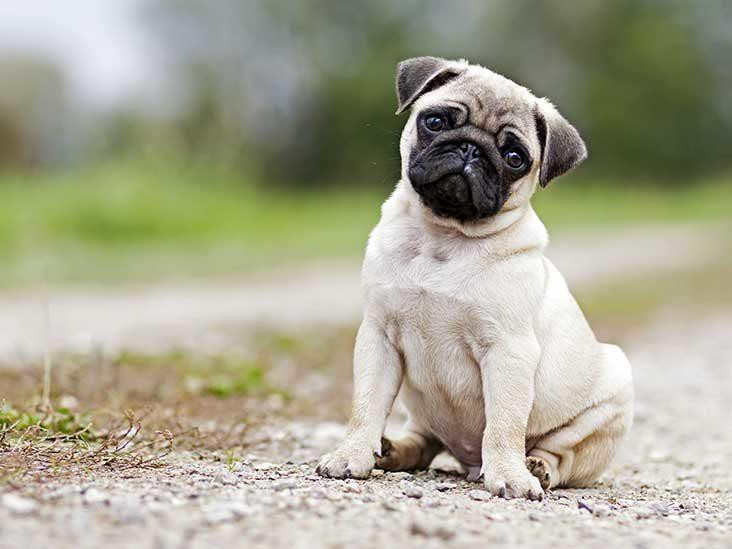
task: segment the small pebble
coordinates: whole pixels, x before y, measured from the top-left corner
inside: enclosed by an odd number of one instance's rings
[[[594,509],[594,504],[591,500],[579,499],[577,503],[578,508],[581,510],[585,510],[592,514]]]
[[[309,492],[309,497],[316,499],[325,499],[329,498],[327,493],[323,488],[319,487],[314,487],[316,488],[312,488]]]
[[[668,516],[671,511],[671,506],[667,502],[661,501],[653,501],[648,504],[648,508],[652,510],[656,514],[660,516]]]
[[[419,499],[423,497],[423,491],[419,488],[415,486],[402,486],[402,493],[410,498]]]
[[[38,505],[34,500],[10,493],[7,493],[2,496],[2,504],[12,512],[19,515],[23,515],[32,513],[37,509]]]
[[[447,540],[452,539],[455,535],[454,529],[447,525],[442,521],[431,521],[422,517],[414,517],[410,525],[410,533],[415,536],[431,538],[437,538],[443,540]]]
[[[215,524],[234,521],[242,517],[251,513],[251,509],[242,502],[223,502],[211,504],[204,509],[204,520],[209,524]]]
[[[642,507],[635,510],[635,517],[638,519],[644,519],[649,518],[654,515],[653,511],[646,507]]]
[[[84,492],[82,497],[85,504],[90,505],[109,503],[110,495],[95,488],[90,488]]]
[[[442,501],[436,498],[424,498],[422,501],[421,506],[423,507],[430,508],[434,508],[442,506]]]
[[[234,485],[238,484],[238,477],[230,471],[221,471],[214,477],[213,482],[218,483],[224,485]]]
[[[400,507],[396,505],[392,502],[389,500],[385,500],[383,501],[382,502],[382,506],[385,510],[390,511],[396,511],[400,510]]]
[[[114,518],[117,523],[126,525],[135,524],[143,524],[146,519],[146,515],[138,505],[124,505],[117,508],[114,513]]]
[[[282,491],[292,489],[297,487],[297,482],[291,479],[280,479],[272,482],[271,485],[272,489],[276,491]]]
[[[393,472],[389,473],[389,478],[396,480],[414,480],[413,477],[414,476],[409,473],[405,472]]]
[[[691,511],[695,510],[696,507],[694,503],[690,501],[686,500],[684,500],[679,504],[680,508],[684,510],[685,511]]]
[[[468,492],[468,497],[476,501],[488,501],[493,498],[488,491],[484,490],[472,490]]]
[[[348,482],[343,485],[343,492],[350,493],[360,493],[363,491],[362,490],[358,483],[354,482]]]
[[[61,499],[67,497],[71,495],[75,495],[79,493],[78,487],[74,486],[64,486],[46,493],[42,496],[44,500],[48,501]]]

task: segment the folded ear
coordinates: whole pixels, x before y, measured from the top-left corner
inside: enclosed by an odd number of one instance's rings
[[[542,152],[539,182],[543,188],[553,179],[562,175],[577,166],[587,158],[587,150],[584,142],[577,131],[556,109],[548,100],[540,99],[535,112],[535,116],[537,133]]]
[[[396,87],[398,100],[398,108],[395,114],[400,114],[422,95],[443,85],[450,80],[458,76],[467,66],[467,62],[452,61],[435,57],[417,57],[401,61],[397,67]]]

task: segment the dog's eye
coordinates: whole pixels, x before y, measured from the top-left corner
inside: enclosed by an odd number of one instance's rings
[[[504,160],[509,167],[515,170],[523,167],[525,163],[525,159],[523,154],[521,150],[515,147],[509,149],[504,152],[503,156]]]
[[[447,127],[447,122],[444,116],[438,115],[428,115],[424,120],[424,124],[427,129],[433,132],[439,132]]]

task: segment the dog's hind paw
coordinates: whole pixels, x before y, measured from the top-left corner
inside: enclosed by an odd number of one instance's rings
[[[530,473],[539,480],[541,487],[545,490],[549,488],[551,484],[551,478],[548,465],[543,459],[535,456],[528,456],[526,459],[526,466]]]

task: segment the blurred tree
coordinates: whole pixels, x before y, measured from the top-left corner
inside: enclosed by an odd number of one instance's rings
[[[209,147],[232,150],[249,159],[256,158],[266,180],[321,182],[347,179],[363,181],[365,176],[381,178],[390,170],[380,167],[390,157],[395,165],[398,124],[391,109],[394,104],[393,70],[398,59],[400,28],[405,12],[387,2],[359,3],[322,0],[306,4],[302,3],[226,0],[213,5],[194,0],[184,3],[160,0],[145,13],[161,45],[161,51],[177,69],[189,93],[188,109],[179,125],[193,153]]]
[[[163,55],[168,57],[189,97],[178,127],[191,154],[220,154],[256,166],[263,179],[309,184],[323,183],[360,184],[366,181],[391,185],[398,176],[398,136],[403,120],[394,116],[394,67],[401,58],[426,54],[469,58],[503,73],[553,99],[588,139],[592,153],[588,168],[604,175],[640,177],[649,175],[670,180],[732,167],[724,152],[732,143],[732,116],[722,116],[728,105],[719,64],[732,56],[732,46],[727,42],[727,55],[710,55],[705,29],[713,23],[700,9],[680,0],[630,0],[577,2],[518,0],[444,2],[315,0],[306,3],[281,0],[222,0],[218,2],[157,0],[146,4],[145,19]],[[731,23],[729,11],[719,2],[715,12]]]
[[[550,3],[537,0],[519,0],[511,4],[516,23],[522,21],[523,33],[532,37],[534,55],[526,51],[525,81],[555,99],[559,106],[579,127],[590,143],[593,170],[615,176],[651,176],[668,180],[680,180],[696,173],[719,169],[725,148],[731,144],[729,123],[721,118],[715,99],[723,93],[713,75],[709,60],[704,58],[700,46],[702,29],[689,21],[689,4],[685,2],[662,2],[655,0],[617,0],[613,2],[594,0],[578,3]],[[546,73],[556,69],[561,83]],[[557,95],[547,88],[545,81],[561,91]],[[552,44],[547,55],[542,44]],[[545,67],[531,70],[537,62]],[[512,59],[520,66],[522,60]]]
[[[0,91],[0,170],[17,170],[58,163],[63,160],[68,141],[62,130],[64,115],[67,111],[67,89],[66,82],[60,69],[51,62],[40,58],[7,54],[0,58],[0,73],[3,79]]]

